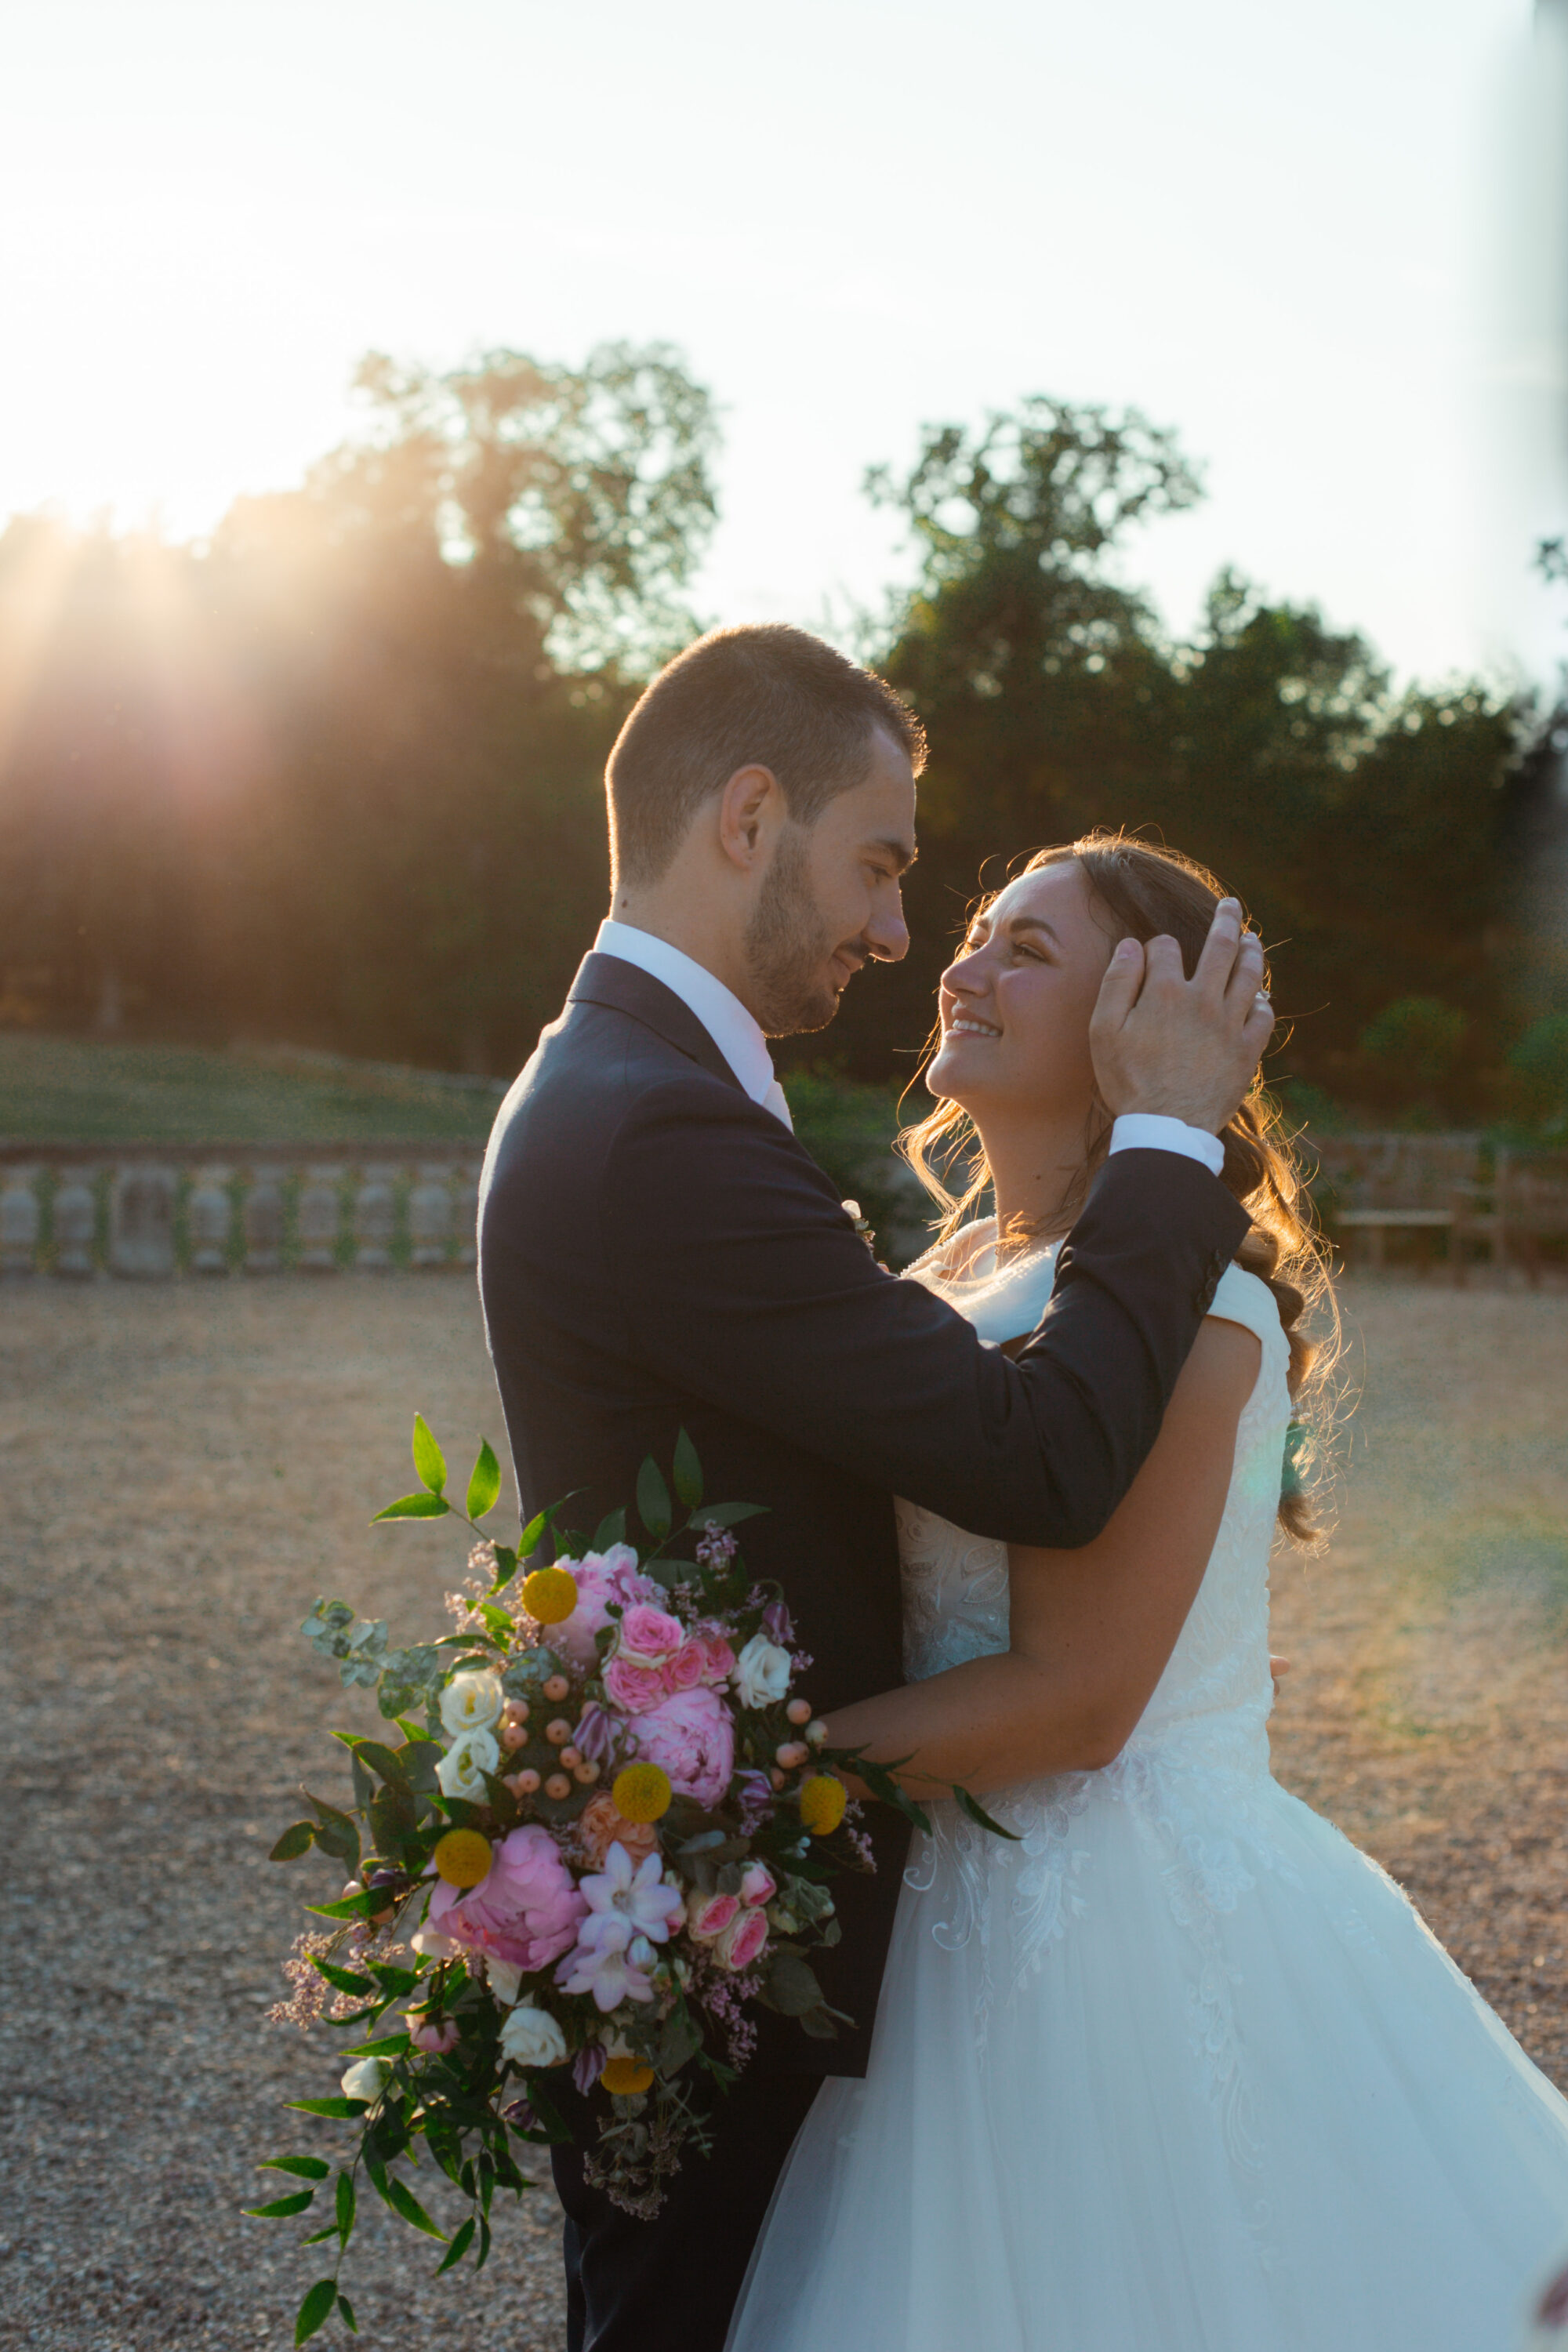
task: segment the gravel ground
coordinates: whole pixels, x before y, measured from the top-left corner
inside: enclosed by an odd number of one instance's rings
[[[456,1456],[499,1423],[471,1290],[458,1279],[390,1276],[258,1285],[7,1288],[0,1297],[0,1578],[14,1901],[1,2007],[8,2173],[0,2223],[0,2345],[89,2352],[287,2345],[298,2295],[321,2266],[290,2229],[238,2220],[236,2208],[271,2193],[255,2158],[311,2141],[279,2102],[336,2088],[331,2054],[261,2019],[318,1862],[269,1867],[264,1856],[306,1776],[328,1792],[332,1767],[317,1727],[370,1719],[365,1702],[341,1692],[293,1629],[321,1591],[412,1630],[429,1622],[459,1555],[439,1528],[369,1529],[370,1511],[410,1483],[405,1434],[418,1404]],[[1276,1640],[1297,1662],[1275,1742],[1280,1775],[1386,1863],[1540,2063],[1568,2088],[1568,1934],[1562,1922],[1568,1770],[1568,1464],[1560,1432],[1568,1383],[1568,1299],[1397,1286],[1364,1280],[1346,1290],[1363,1401],[1353,1422],[1338,1536],[1326,1559],[1276,1568]],[[439,2328],[466,2352],[556,2352],[563,2337],[554,2205],[547,2183],[505,2211],[490,2267],[435,2284],[432,2246],[372,2212],[345,2273],[369,2347],[411,2352]]]

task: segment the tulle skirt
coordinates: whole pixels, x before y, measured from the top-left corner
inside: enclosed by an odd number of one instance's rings
[[[730,2352],[1515,2352],[1531,2294],[1568,2250],[1568,2108],[1460,1974],[1387,1876],[1268,1776],[1186,1774],[1134,1755],[1112,1769],[1016,1791],[1023,1846],[1003,1848],[940,1809],[935,1839],[920,1841],[900,1905],[867,2079],[829,2081],[813,2108],[783,2176],[730,2338]]]

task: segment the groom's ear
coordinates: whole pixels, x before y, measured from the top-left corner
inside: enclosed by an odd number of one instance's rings
[[[755,763],[737,770],[725,783],[719,803],[719,835],[723,852],[732,864],[748,873],[766,856],[787,813],[783,790],[772,770]]]

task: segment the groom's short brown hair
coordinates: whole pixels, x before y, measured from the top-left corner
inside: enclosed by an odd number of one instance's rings
[[[784,790],[793,821],[810,825],[833,798],[866,780],[873,734],[879,728],[907,754],[917,775],[924,765],[925,738],[919,719],[887,683],[807,633],[783,624],[716,629],[687,648],[656,677],[629,713],[605,769],[616,882],[647,886],[665,873],[699,808],[745,765],[769,768]]]

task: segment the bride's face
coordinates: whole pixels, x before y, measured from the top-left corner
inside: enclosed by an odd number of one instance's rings
[[[961,951],[943,975],[940,988],[942,1043],[925,1076],[931,1095],[956,1101],[974,1118],[988,1108],[1054,1118],[1089,1116],[1095,1094],[1088,1028],[1114,942],[1096,915],[1082,869],[1071,860],[1020,877],[1006,886],[973,925]]]

